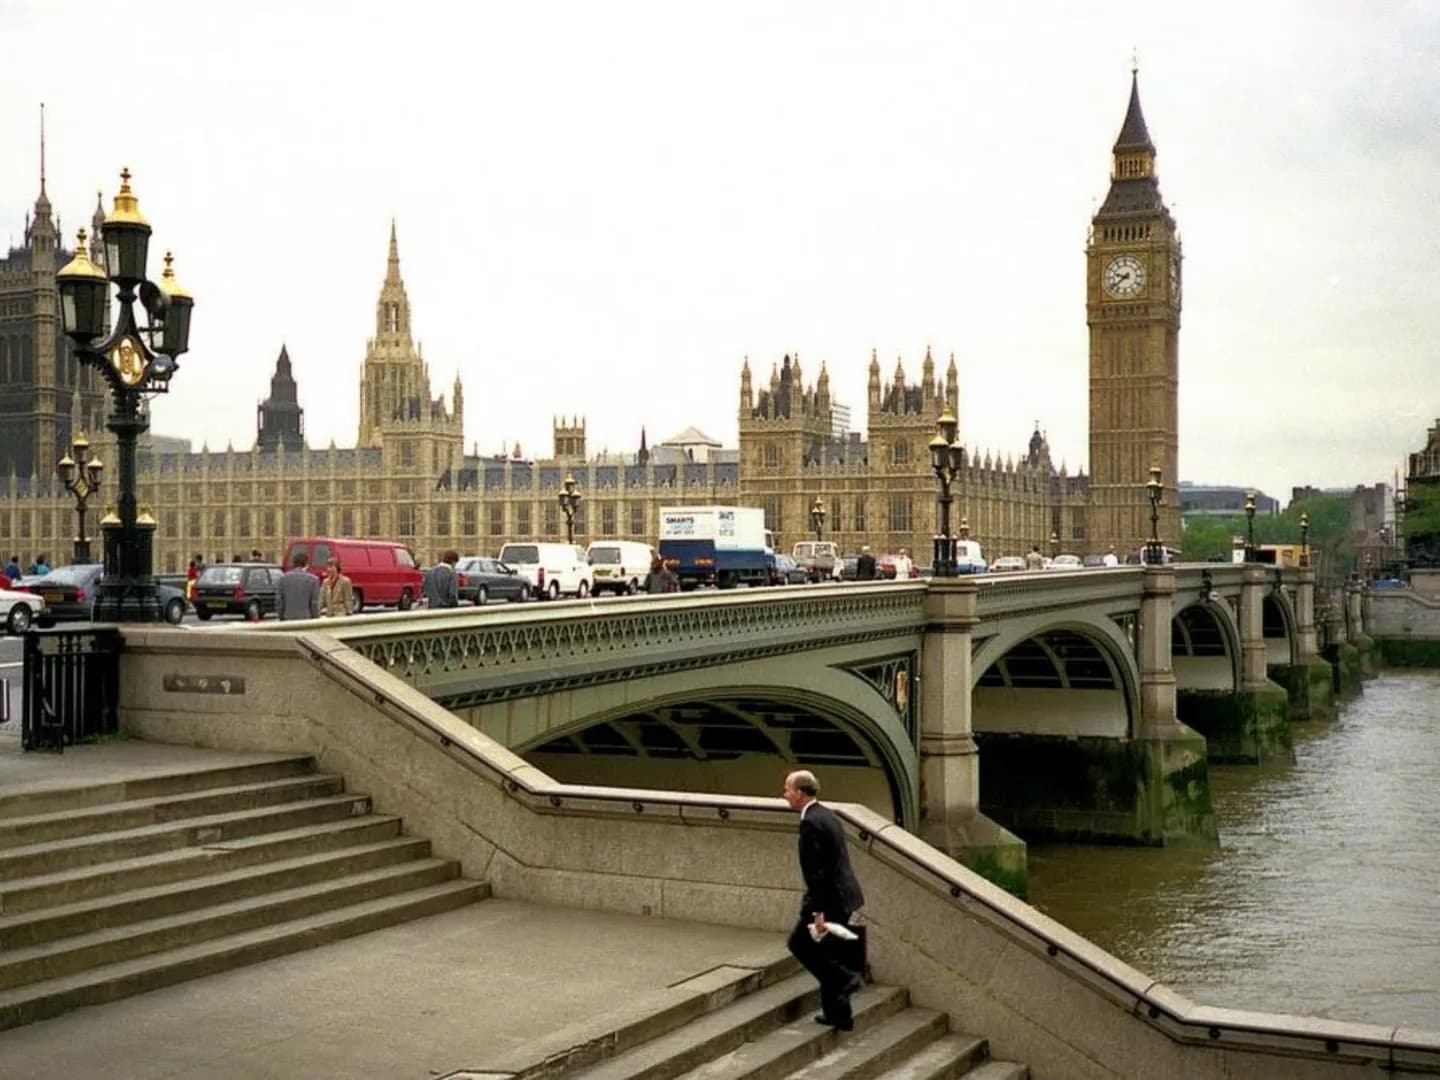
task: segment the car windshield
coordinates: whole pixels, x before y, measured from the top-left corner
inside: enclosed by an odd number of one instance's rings
[[[92,565],[73,565],[54,570],[40,580],[46,583],[66,585],[87,583],[91,578],[99,575],[100,567]]]
[[[243,570],[241,566],[212,566],[205,569],[198,578],[199,583],[205,585],[232,585],[240,583]]]
[[[500,560],[508,564],[519,565],[535,565],[539,563],[538,548],[534,545],[505,545],[500,554]]]
[[[616,547],[598,547],[590,549],[589,560],[592,564],[601,565],[612,565],[621,563],[620,549]]]

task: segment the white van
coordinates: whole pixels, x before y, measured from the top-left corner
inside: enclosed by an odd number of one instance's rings
[[[957,574],[982,573],[987,571],[988,567],[980,544],[976,541],[964,539],[956,539],[954,543],[953,558]]]
[[[636,594],[643,587],[654,556],[653,549],[646,543],[618,540],[597,540],[590,543],[587,550],[587,558],[592,574],[592,590],[597,596],[609,590],[619,594]]]
[[[577,545],[546,542],[512,542],[504,545],[499,552],[499,561],[515,569],[529,584],[531,595],[543,599],[557,599],[563,596],[585,597],[592,591],[593,581],[585,550]]]

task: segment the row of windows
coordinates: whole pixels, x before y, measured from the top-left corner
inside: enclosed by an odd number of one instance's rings
[[[1136,224],[1120,226],[1106,226],[1102,228],[1101,233],[1102,239],[1108,241],[1144,241],[1152,238],[1153,230],[1153,223],[1147,224]]]

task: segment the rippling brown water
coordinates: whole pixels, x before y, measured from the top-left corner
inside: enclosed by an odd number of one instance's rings
[[[1119,957],[1200,1002],[1440,1030],[1440,672],[1389,673],[1367,683],[1363,696],[1343,705],[1336,722],[1296,727],[1296,763],[1270,767],[1212,766],[1211,778],[1222,849],[1204,852],[1068,846],[1030,848],[1031,903]]]

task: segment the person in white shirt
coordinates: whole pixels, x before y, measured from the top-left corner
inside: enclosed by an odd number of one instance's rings
[[[1118,567],[1119,561],[1114,546],[1112,545],[1102,559],[1103,566],[1108,567]]]

